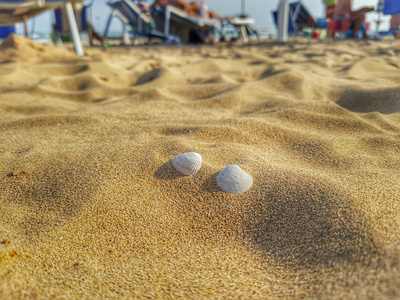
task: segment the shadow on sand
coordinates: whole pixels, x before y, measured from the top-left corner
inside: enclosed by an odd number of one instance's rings
[[[371,233],[363,219],[352,205],[352,198],[340,192],[338,188],[329,183],[325,179],[306,176],[281,173],[276,173],[257,179],[260,183],[250,204],[248,214],[252,216],[244,225],[243,230],[251,239],[255,247],[267,256],[272,257],[286,265],[299,265],[303,267],[322,266],[331,267],[338,263],[358,261],[365,255],[377,254],[377,250]]]
[[[379,112],[383,114],[390,114],[400,112],[400,88],[392,88],[386,89],[373,91],[357,90],[347,90],[343,92],[337,104],[353,112],[369,113],[370,112]]]
[[[155,171],[154,176],[155,178],[163,180],[170,180],[182,177],[185,177],[185,175],[180,174],[173,166],[170,160],[161,166]]]

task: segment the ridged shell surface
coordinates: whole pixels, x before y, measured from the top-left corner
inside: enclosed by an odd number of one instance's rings
[[[180,173],[184,175],[194,175],[200,170],[202,162],[202,157],[199,153],[193,152],[188,152],[190,153],[185,153],[173,158],[171,162],[175,169]]]
[[[245,192],[250,189],[253,183],[253,179],[252,176],[243,170],[237,165],[234,164],[226,167],[218,174],[217,179],[217,184],[223,191],[234,194],[240,194]]]

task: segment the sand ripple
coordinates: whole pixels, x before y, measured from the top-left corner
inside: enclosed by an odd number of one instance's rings
[[[36,44],[23,38],[14,36],[5,41],[0,50],[0,298],[226,298],[357,298],[394,299],[400,297],[400,128],[399,41],[373,42],[338,41],[317,42],[298,40],[283,45],[269,42],[246,45],[203,47],[154,47],[131,49],[108,48],[105,52],[90,48],[84,58],[77,58],[71,51]],[[253,176],[253,187],[241,196],[224,193],[217,187],[216,176],[224,167],[236,163]],[[202,169],[194,176],[182,176],[174,170],[169,159],[192,150],[203,156]]]

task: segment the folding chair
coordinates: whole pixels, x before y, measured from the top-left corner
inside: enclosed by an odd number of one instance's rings
[[[81,56],[84,55],[82,44],[79,35],[78,30],[71,3],[67,0],[24,0],[26,1],[18,0],[8,1],[0,0],[0,26],[4,26],[13,25],[20,22],[24,23],[25,35],[28,36],[27,24],[27,20],[40,14],[48,10],[52,10],[64,6],[66,10],[69,24],[71,29],[72,36],[74,43],[76,53]]]
[[[166,7],[159,7],[153,10],[151,13],[157,28],[162,31],[163,31],[165,36],[169,36],[170,34],[178,36],[184,43],[198,42],[205,43],[210,43],[214,42],[214,39],[209,37],[214,36],[214,31],[219,31],[221,28],[221,19],[203,19],[190,16],[185,12],[171,5],[167,5]]]
[[[166,39],[167,37],[164,33],[153,28],[154,24],[152,18],[133,2],[129,0],[110,1],[108,4],[112,9],[112,11],[108,19],[104,34],[104,37],[108,37],[109,31],[113,17],[117,17],[123,24],[124,28],[124,35],[126,35],[126,25],[130,25],[134,30],[134,34],[138,36],[142,36],[153,37],[161,39]]]

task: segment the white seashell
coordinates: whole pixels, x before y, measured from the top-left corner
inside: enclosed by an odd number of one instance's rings
[[[251,175],[244,171],[237,165],[233,164],[225,168],[218,174],[217,179],[217,184],[223,191],[228,192],[234,194],[240,194],[245,192],[250,189],[253,183],[253,179]]]
[[[200,170],[202,162],[202,158],[200,154],[198,153],[192,152],[188,152],[190,153],[185,153],[173,158],[171,162],[175,169],[180,173],[184,175],[194,175]]]

